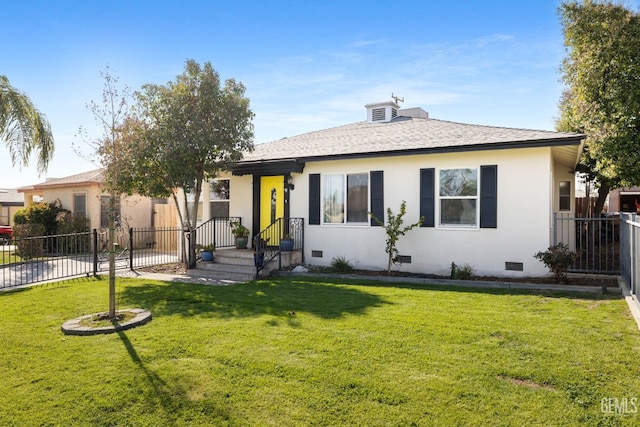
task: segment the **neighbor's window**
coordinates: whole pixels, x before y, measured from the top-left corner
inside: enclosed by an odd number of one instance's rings
[[[86,201],[86,194],[82,193],[83,194],[73,194],[73,213],[76,218],[87,218]]]
[[[229,217],[230,182],[228,179],[215,179],[210,181],[209,186],[210,190],[209,194],[210,204],[210,218],[219,217]]]
[[[477,226],[478,200],[478,173],[477,169],[467,169],[442,169],[439,173],[439,181],[440,225],[447,226]]]
[[[100,226],[104,228],[108,227],[109,223],[109,204],[110,196],[101,196],[101,219]],[[115,197],[114,204],[115,214],[114,218],[120,217],[121,213],[121,202],[119,197]]]
[[[559,211],[569,211],[571,208],[571,181],[560,181],[559,186]]]
[[[356,174],[337,174],[323,175],[323,190],[322,195],[323,211],[323,223],[327,224],[364,223],[368,223],[369,189],[369,173],[358,173]]]

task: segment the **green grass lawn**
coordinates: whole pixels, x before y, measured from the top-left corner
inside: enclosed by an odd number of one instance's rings
[[[14,250],[5,250],[1,245],[0,247],[0,265],[13,263],[22,261],[21,260],[21,258],[17,255],[16,255]]]
[[[227,287],[171,283],[134,279],[118,279],[118,308],[138,307],[152,310],[153,320],[144,326],[116,334],[84,337],[62,335],[60,325],[73,317],[107,310],[107,280],[86,279],[0,293],[0,425],[128,425],[137,426],[258,425],[262,426],[313,425],[492,425],[639,425],[640,395],[640,334],[623,300],[612,296],[588,296],[424,287],[335,279],[280,278]]]

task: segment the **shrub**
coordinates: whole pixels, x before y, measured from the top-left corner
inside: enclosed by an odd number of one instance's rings
[[[459,280],[470,280],[473,276],[474,270],[472,266],[466,263],[462,268],[456,265],[455,262],[452,262],[451,267],[451,278]]]
[[[331,269],[336,272],[347,273],[353,272],[354,268],[350,261],[343,256],[332,258]]]
[[[14,215],[14,224],[42,224],[45,228],[43,235],[53,235],[57,233],[57,224],[58,214],[69,211],[62,208],[58,202],[53,202],[49,203],[43,202],[38,202],[18,211]]]
[[[85,218],[77,218],[70,212],[64,211],[57,214],[57,234],[62,235],[57,237],[49,243],[49,250],[59,254],[76,254],[89,252],[91,248],[91,238],[89,234],[89,220]]]
[[[13,228],[15,243],[17,247],[16,254],[20,256],[22,259],[27,260],[42,256],[44,243],[46,239],[44,236],[45,230],[45,226],[41,224],[15,224]]]
[[[566,281],[567,277],[566,273],[569,267],[575,263],[577,256],[576,252],[569,250],[568,244],[560,243],[550,247],[545,251],[540,251],[533,256],[544,263],[546,267],[550,269],[554,274],[556,283],[561,283]]]

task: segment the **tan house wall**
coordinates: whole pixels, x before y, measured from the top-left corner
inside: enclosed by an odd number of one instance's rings
[[[61,207],[76,214],[73,202],[75,194],[84,194],[86,197],[86,214],[89,221],[89,229],[100,228],[101,222],[101,197],[109,194],[102,193],[98,185],[79,185],[77,186],[69,186],[57,188],[47,188],[36,191],[24,190],[25,200],[29,200],[26,206],[32,204],[31,200],[33,195],[41,196],[43,201],[50,203],[56,201],[60,203]],[[136,195],[128,196],[124,195],[121,199],[121,213],[122,223],[125,228],[133,227],[138,228],[150,227],[152,223],[151,219],[153,214],[153,202],[151,198]]]

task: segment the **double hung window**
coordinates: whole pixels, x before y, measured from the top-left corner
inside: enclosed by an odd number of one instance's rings
[[[441,169],[439,172],[439,189],[438,193],[440,212],[440,219],[439,224],[442,226],[477,226],[478,222],[478,170],[474,168],[465,168],[463,169]]]
[[[210,192],[209,196],[210,206],[210,218],[219,217],[229,217],[230,182],[228,179],[212,179],[209,184]]]
[[[322,186],[322,200],[323,224],[368,224],[369,200],[369,173],[355,173],[353,174],[331,174],[323,175]]]

